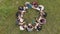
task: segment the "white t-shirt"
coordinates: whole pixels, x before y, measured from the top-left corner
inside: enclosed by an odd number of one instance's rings
[[[23,26],[19,26],[20,30],[24,30]]]
[[[43,5],[39,5],[40,8],[41,6],[41,10],[44,10],[44,6]]]
[[[40,8],[37,7],[36,10],[40,11]]]
[[[33,5],[32,8],[37,10],[40,11],[40,8],[39,7],[35,8]]]
[[[20,22],[23,22],[25,20],[19,16]]]

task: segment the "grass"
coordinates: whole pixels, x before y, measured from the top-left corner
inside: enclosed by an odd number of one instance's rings
[[[16,21],[15,14],[17,11],[17,7],[20,6],[20,5],[23,6],[23,5],[26,1],[32,2],[33,0],[0,0],[0,34],[60,34],[60,0],[37,0],[39,4],[41,4],[45,6],[45,10],[47,12],[48,16],[47,16],[47,23],[43,26],[43,29],[41,31],[37,32],[36,31],[33,31],[33,32],[21,31],[19,30],[18,26],[15,25],[15,21]],[[28,10],[29,12],[23,17],[26,18],[29,22],[32,22],[32,18],[36,17],[38,15],[38,13],[36,13],[36,11],[32,9],[32,10]],[[28,16],[29,18],[27,18]],[[35,15],[36,14],[36,16]],[[33,12],[32,12],[33,11]],[[30,17],[29,16],[30,16]],[[32,17],[32,18],[31,18]],[[30,20],[29,20],[30,19]]]

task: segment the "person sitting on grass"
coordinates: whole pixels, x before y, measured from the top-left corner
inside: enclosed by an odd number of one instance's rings
[[[43,5],[39,5],[40,11],[39,10],[41,17],[42,15],[45,19],[47,15],[47,14],[44,10],[44,6]]]
[[[20,6],[22,7],[18,7],[18,13],[19,11],[21,15],[20,15],[22,18],[27,9],[26,7]]]
[[[40,11],[40,7],[39,9],[38,4],[35,0],[33,3],[32,1],[32,8],[37,10]]]
[[[27,26],[27,31],[33,31],[33,27],[32,24],[29,23]]]
[[[46,19],[43,17],[41,15],[37,21],[41,24],[42,24],[42,25],[46,23]]]
[[[25,6],[28,8],[32,8],[32,4],[31,6],[30,2],[25,2]]]
[[[36,8],[38,7],[38,4],[35,0],[33,3],[32,1],[32,6]]]

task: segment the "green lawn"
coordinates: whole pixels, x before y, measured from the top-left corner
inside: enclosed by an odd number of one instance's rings
[[[18,27],[18,26],[15,25],[16,17],[15,19],[15,14],[17,11],[17,7],[21,5],[22,7],[23,5],[26,1],[32,2],[34,0],[0,0],[0,34],[60,34],[60,0],[37,0],[39,4],[41,4],[45,6],[45,11],[46,11],[48,15],[47,16],[47,23],[43,26],[42,30],[38,32],[34,31],[30,32],[24,31],[20,31]],[[31,9],[27,11],[29,11],[30,12],[26,13],[27,14],[23,17],[27,19],[27,21],[32,22],[32,18],[33,20],[34,18],[35,17],[38,15],[38,12],[34,11],[36,10]],[[29,16],[30,16],[30,17],[29,18]],[[36,15],[36,16],[35,16],[35,15]]]

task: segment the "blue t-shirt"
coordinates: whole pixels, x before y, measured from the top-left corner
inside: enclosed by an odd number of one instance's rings
[[[31,4],[27,4],[28,9],[29,8],[32,8],[32,5]]]

